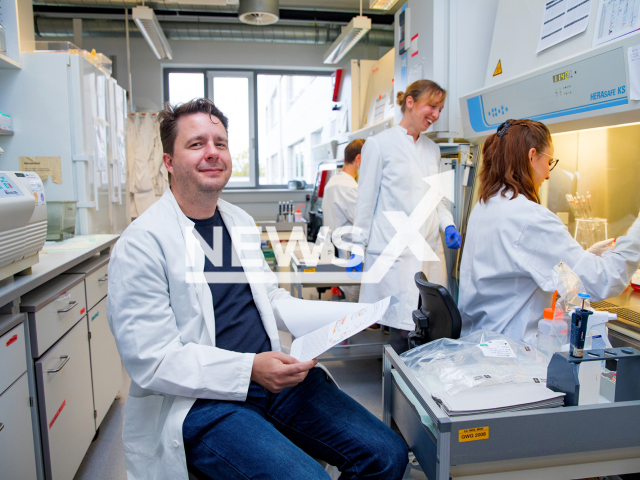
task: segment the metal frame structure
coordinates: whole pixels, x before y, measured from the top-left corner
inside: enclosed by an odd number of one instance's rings
[[[524,480],[544,478],[567,479],[640,472],[640,401],[619,402],[604,404],[456,417],[446,415],[392,348],[385,345],[383,360],[383,421],[388,425],[395,421],[429,480],[467,479]],[[487,439],[459,442],[461,430],[484,427],[488,429]]]

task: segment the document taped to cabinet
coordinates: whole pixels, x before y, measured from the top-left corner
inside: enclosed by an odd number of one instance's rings
[[[489,438],[489,426],[485,427],[478,427],[469,429],[465,429],[459,430],[459,443],[480,440],[484,440]]]

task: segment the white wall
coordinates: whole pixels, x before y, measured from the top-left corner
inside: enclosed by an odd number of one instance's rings
[[[288,44],[278,43],[205,41],[183,40],[170,41],[173,54],[173,61],[161,61],[155,58],[144,39],[131,39],[131,63],[133,102],[140,110],[159,110],[164,100],[162,70],[163,66],[178,67],[255,68],[297,70],[317,70],[332,71],[338,68],[347,68],[351,58],[377,59],[389,49],[362,45],[356,46],[347,58],[343,59],[340,65],[332,66],[324,65],[322,59],[329,45]],[[108,38],[84,37],[84,48],[89,50],[93,49],[108,56],[116,55],[116,78],[123,88],[128,89],[127,76],[126,46],[124,38]]]

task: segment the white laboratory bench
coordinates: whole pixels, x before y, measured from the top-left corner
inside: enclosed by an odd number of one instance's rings
[[[3,478],[50,480],[67,480],[73,478],[106,413],[117,394],[122,382],[121,362],[107,321],[106,308],[109,252],[119,235],[92,235],[78,237],[59,243],[45,246],[39,255],[40,262],[33,266],[29,275],[17,276],[0,282],[0,462]]]

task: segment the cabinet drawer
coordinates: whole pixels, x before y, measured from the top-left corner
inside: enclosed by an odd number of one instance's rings
[[[109,255],[96,255],[68,270],[65,274],[86,274],[85,280],[87,303],[87,310],[91,309],[101,300],[107,295],[108,281],[107,275],[108,271],[108,263],[110,259]]]
[[[1,337],[0,338],[0,394],[3,392],[26,371],[26,350],[24,334],[24,326],[21,322],[20,324]]]
[[[32,480],[36,478],[36,468],[33,436],[27,376],[25,372],[13,385],[0,396],[0,474],[3,479]]]
[[[32,354],[33,358],[39,358],[74,325],[86,314],[86,305],[84,279],[84,275],[62,275],[45,285],[44,290],[37,292],[33,302],[29,303],[27,298],[21,305],[21,309],[28,312]]]
[[[108,263],[107,263],[86,276],[85,279],[87,306],[88,310],[92,309],[95,305],[107,295],[108,285]]]
[[[48,480],[65,480],[73,478],[90,444],[95,433],[88,336],[86,323],[83,319],[76,325],[35,364],[39,406],[45,475]]]

